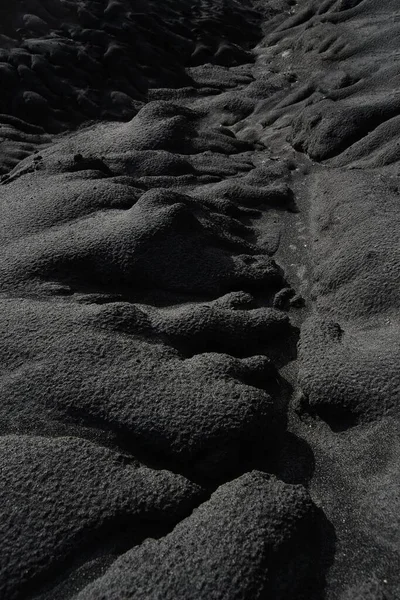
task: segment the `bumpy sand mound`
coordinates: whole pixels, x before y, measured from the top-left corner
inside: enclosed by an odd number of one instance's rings
[[[111,598],[148,598],[160,596],[167,598],[204,598],[217,597],[229,599],[259,597],[262,590],[280,599],[295,593],[312,567],[308,553],[315,517],[312,504],[302,486],[290,486],[274,480],[259,472],[253,471],[219,488],[206,503],[197,508],[190,517],[178,525],[173,532],[161,540],[147,540],[141,547],[122,556],[101,579],[80,594],[78,599]],[[308,542],[302,540],[307,531]]]
[[[1,523],[3,552],[1,564],[1,589],[5,598],[18,598],[42,582],[76,553],[87,552],[88,545],[104,545],[112,558],[115,534],[119,531],[124,538],[124,529],[129,528],[131,541],[147,536],[146,525],[150,530],[154,521],[168,525],[186,514],[201,497],[200,489],[179,476],[163,471],[153,471],[136,463],[131,459],[77,438],[47,438],[24,436],[2,436],[0,447],[2,466],[1,496],[3,501],[3,510]]]

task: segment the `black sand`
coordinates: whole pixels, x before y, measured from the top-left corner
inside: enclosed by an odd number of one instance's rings
[[[1,309],[0,378],[0,598],[6,600],[106,600],[149,599],[394,600],[400,597],[399,465],[400,153],[400,7],[396,0],[167,0],[20,0],[0,6],[0,305]]]

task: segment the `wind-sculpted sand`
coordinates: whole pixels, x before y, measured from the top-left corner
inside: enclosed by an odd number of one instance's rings
[[[0,473],[1,505],[0,597],[9,600],[98,600],[159,599],[394,600],[400,596],[399,469],[400,309],[400,125],[399,53],[400,9],[394,0],[247,0],[142,0],[20,0],[0,7],[0,309]]]

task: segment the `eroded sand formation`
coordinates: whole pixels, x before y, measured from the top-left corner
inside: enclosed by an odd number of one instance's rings
[[[399,459],[400,170],[399,8],[397,0],[168,0],[19,0],[0,7],[0,174],[0,303],[1,307],[0,500],[0,597],[6,600],[106,600],[149,599],[394,600],[400,596]]]

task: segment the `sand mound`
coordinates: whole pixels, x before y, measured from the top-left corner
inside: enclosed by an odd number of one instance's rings
[[[400,355],[398,311],[400,307],[398,292],[398,275],[400,267],[399,247],[397,193],[394,182],[391,178],[381,179],[355,171],[345,173],[331,169],[329,180],[322,174],[315,178],[313,193],[316,197],[314,214],[315,232],[314,248],[316,252],[314,292],[317,298],[318,316],[312,317],[305,328],[301,348],[302,369],[299,374],[303,389],[313,407],[336,426],[349,420],[367,420],[391,412],[397,412],[400,383],[397,366]],[[343,204],[343,190],[351,197]]]
[[[278,397],[274,400],[277,389],[277,373],[266,357],[256,356],[240,359],[217,353],[200,353],[204,348],[204,338],[220,326],[204,322],[203,311],[194,309],[182,315],[177,312],[153,317],[159,328],[143,339],[148,330],[146,315],[131,304],[83,305],[78,311],[74,305],[61,303],[50,304],[45,311],[42,302],[14,301],[4,302],[5,333],[12,331],[12,337],[4,339],[2,361],[8,372],[2,379],[3,394],[7,399],[2,406],[2,430],[38,432],[48,429],[47,421],[79,420],[82,424],[97,425],[124,436],[131,449],[147,449],[148,454],[157,456],[172,467],[178,462],[192,465],[192,469],[205,469],[205,475],[236,469],[235,461],[240,460],[240,450],[258,443],[273,448],[273,440],[284,424]],[[190,327],[198,329],[198,349],[195,338],[191,340],[196,355],[189,359],[164,343],[166,331],[175,342],[180,337],[173,332],[179,327],[188,332],[188,315],[191,321]],[[265,310],[263,334],[268,341],[271,318]],[[21,361],[29,354],[31,361],[21,370]],[[40,345],[37,334],[42,331]],[[242,328],[247,323],[245,313]]]
[[[53,579],[59,568],[69,568],[74,557],[79,562],[79,554],[91,549],[86,559],[92,559],[94,573],[109,563],[120,549],[141,540],[150,532],[154,521],[170,526],[189,511],[201,496],[201,490],[180,476],[164,471],[152,471],[129,458],[83,440],[70,437],[52,439],[32,436],[2,436],[0,442],[2,477],[0,492],[3,508],[0,523],[3,550],[0,571],[2,596],[12,599],[31,593],[49,577]]]
[[[315,524],[315,514],[310,500],[302,487],[285,485],[261,473],[254,471],[218,488],[210,500],[196,509],[192,515],[177,526],[172,533],[159,541],[149,540],[138,549],[134,549],[123,556],[94,584],[85,589],[78,597],[79,599],[110,598],[116,599],[161,597],[168,598],[256,598],[269,594],[278,599],[296,594],[297,598],[304,597],[302,588],[312,567],[307,551],[311,536],[304,544],[303,537],[305,530],[310,537]]]

